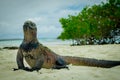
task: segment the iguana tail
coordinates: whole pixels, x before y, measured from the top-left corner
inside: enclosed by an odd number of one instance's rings
[[[64,56],[63,58],[66,62],[68,64],[78,65],[87,66],[99,67],[106,68],[110,68],[115,66],[120,65],[120,61],[116,61],[104,60],[100,60],[89,58],[75,57],[68,56]]]

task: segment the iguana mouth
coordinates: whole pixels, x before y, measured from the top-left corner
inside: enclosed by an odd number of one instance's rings
[[[35,30],[37,29],[36,24],[31,21],[26,21],[23,26],[23,29],[26,30],[30,29]]]

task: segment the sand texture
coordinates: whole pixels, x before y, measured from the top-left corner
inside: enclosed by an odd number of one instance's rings
[[[39,72],[33,71],[35,72],[28,72],[21,70],[16,71],[12,71],[12,68],[17,68],[16,61],[16,56],[17,50],[13,50],[1,49],[0,52],[0,80],[120,80],[120,66],[118,66],[111,68],[106,69],[106,68],[89,67],[87,66],[77,66],[69,65],[70,70],[64,69],[58,70],[46,69],[42,68]],[[110,60],[120,60],[120,45],[94,45],[80,46],[76,46],[62,45],[58,45],[50,46],[51,45],[47,46],[52,50],[58,54],[67,56],[75,56],[91,58],[101,59]]]

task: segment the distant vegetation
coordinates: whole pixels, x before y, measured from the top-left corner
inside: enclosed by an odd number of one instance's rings
[[[113,29],[113,31],[117,29],[120,29],[120,0],[107,0],[107,2],[105,3],[101,2],[101,4],[97,5],[90,6],[86,6],[79,14],[75,16],[71,15],[68,15],[68,18],[62,18],[59,20],[62,26],[63,30],[63,31],[59,37],[57,38],[64,40],[68,39],[72,39],[73,41],[73,45],[90,44],[94,44],[95,42],[92,40],[96,40],[96,42],[98,41],[98,43],[95,44],[99,44],[102,39],[108,39],[106,38],[112,39],[113,37],[110,33]],[[113,43],[112,41],[111,43]]]

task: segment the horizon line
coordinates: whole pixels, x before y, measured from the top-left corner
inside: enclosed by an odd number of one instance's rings
[[[4,41],[15,40],[23,40],[23,38],[7,38],[5,39],[0,39],[0,41]],[[56,38],[37,38],[40,39],[58,39]]]

